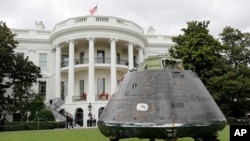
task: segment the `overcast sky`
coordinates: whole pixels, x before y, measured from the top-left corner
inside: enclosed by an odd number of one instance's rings
[[[43,21],[46,30],[52,30],[57,23],[69,18],[89,15],[89,10],[98,4],[98,11],[95,15],[114,16],[133,21],[142,27],[143,27],[145,34],[150,26],[153,26],[156,30],[156,34],[171,35],[177,35],[182,34],[181,28],[186,28],[187,22],[195,20],[199,21],[210,20],[209,28],[211,35],[218,36],[222,31],[225,26],[230,26],[238,29],[244,32],[250,32],[250,0],[0,0],[0,21],[6,22],[9,28],[31,29],[35,29],[35,21]]]

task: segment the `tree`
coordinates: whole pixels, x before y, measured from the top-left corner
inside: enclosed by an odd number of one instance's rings
[[[4,22],[0,22],[0,57],[1,61],[0,66],[0,78],[1,82],[0,87],[0,112],[4,110],[15,113],[15,112],[19,112],[23,118],[25,117],[27,112],[29,103],[34,97],[34,93],[31,88],[34,83],[36,82],[37,78],[41,77],[40,68],[36,66],[30,61],[28,59],[14,54],[14,50],[17,46],[18,42],[14,40],[14,35]],[[11,90],[7,94],[5,90]]]
[[[6,89],[9,88],[8,84],[5,80],[9,73],[8,72],[11,68],[13,65],[14,53],[13,49],[16,47],[17,43],[14,39],[13,39],[15,35],[10,31],[4,22],[0,21],[0,61],[1,59],[0,68],[0,107],[0,112],[6,109],[7,104],[8,100],[5,96]]]
[[[12,112],[19,112],[24,120],[26,117],[27,119],[26,115],[29,108],[29,105],[31,101],[35,98],[35,95],[32,89],[32,85],[36,82],[37,78],[41,77],[40,72],[40,68],[36,66],[30,61],[29,62],[27,57],[25,59],[21,56],[15,56],[14,59],[14,63],[13,68],[9,71],[10,73],[9,81],[12,89],[13,89],[12,96],[12,101],[9,105],[7,109]]]
[[[183,60],[183,64],[185,69],[189,69],[195,71],[198,75],[203,81],[204,83],[208,83],[207,82],[206,78],[211,77],[209,76],[214,74],[211,71],[217,62],[221,55],[220,54],[221,49],[219,41],[213,38],[213,36],[209,34],[209,30],[207,29],[209,24],[209,21],[197,22],[198,21],[187,22],[187,28],[180,29],[185,33],[182,35],[177,36],[179,37],[173,37],[172,39],[176,44],[175,46],[170,49],[170,55],[175,58],[178,58]]]
[[[173,38],[173,40],[176,44],[170,51],[170,55],[176,58],[182,58],[185,69],[190,69],[196,72],[202,80],[215,100],[226,116],[242,117],[247,110],[249,106],[248,101],[247,103],[246,98],[250,93],[250,70],[248,66],[250,62],[250,52],[248,48],[250,45],[250,33],[242,33],[238,30],[230,27],[226,27],[220,35],[220,42],[209,35],[209,31],[207,29],[209,22],[198,22],[194,21],[192,22],[188,22],[188,27],[182,30],[184,34]]]
[[[222,89],[224,94],[224,103],[232,103],[226,106],[226,108],[231,109],[228,113],[229,116],[238,117],[244,116],[244,113],[247,112],[249,106],[248,102],[249,103],[246,99],[247,97],[250,93],[250,69],[248,65],[250,64],[250,49],[249,51],[250,43],[250,34],[248,33],[243,33],[237,29],[236,29],[229,27],[225,27],[220,35],[221,43],[222,41],[223,50],[222,54],[227,66],[229,66],[227,71],[223,76],[221,79],[224,79],[224,81]],[[226,102],[225,101],[226,99],[228,101]]]

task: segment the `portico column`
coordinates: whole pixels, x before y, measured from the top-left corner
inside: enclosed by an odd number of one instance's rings
[[[87,101],[90,102],[94,102],[95,100],[94,85],[95,74],[94,63],[94,39],[95,38],[91,37],[89,39],[88,37],[89,45],[89,61],[88,76],[88,86]]]
[[[129,63],[129,70],[133,69],[134,67],[133,53],[133,44],[134,43],[130,42],[128,44],[128,49]]]
[[[68,95],[66,101],[66,103],[71,103],[73,98],[74,92],[74,40],[69,40],[69,59],[68,74]]]
[[[116,43],[117,39],[112,38],[111,40],[110,38],[110,46],[111,62],[111,66],[110,71],[111,69],[110,73],[111,85],[111,95],[113,94],[116,88],[117,84],[117,80],[116,65]]]
[[[143,62],[143,48],[141,47],[139,47],[139,64]]]
[[[60,45],[56,45],[56,59],[55,68],[56,66],[55,71],[55,98],[61,98],[61,47]]]

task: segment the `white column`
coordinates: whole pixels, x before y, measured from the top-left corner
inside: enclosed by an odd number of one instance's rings
[[[56,66],[55,71],[55,98],[61,98],[61,46],[57,45],[56,46],[56,57],[55,68]]]
[[[139,47],[139,64],[143,62],[143,48],[141,47]]]
[[[117,80],[116,65],[116,43],[117,39],[113,39],[115,38],[111,39],[110,40],[110,50],[111,62],[111,66],[110,71],[111,69],[110,73],[111,85],[111,94],[110,92],[111,96],[114,92],[117,86]]]
[[[133,69],[134,67],[133,53],[133,44],[134,43],[130,42],[128,44],[128,49],[129,63],[129,70]]]
[[[95,100],[94,85],[95,74],[94,63],[94,38],[92,37],[90,38],[88,38],[89,44],[89,61],[88,76],[88,86],[87,101],[90,102],[94,102]]]
[[[70,40],[69,43],[69,59],[68,74],[68,97],[67,95],[66,103],[71,103],[73,98],[74,92],[74,40]]]

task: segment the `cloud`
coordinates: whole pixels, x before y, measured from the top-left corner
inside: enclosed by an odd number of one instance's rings
[[[98,15],[113,16],[125,19],[130,20],[143,27],[145,32],[146,32],[149,26],[153,26],[158,34],[177,35],[182,33],[181,29],[186,27],[187,21],[197,20],[199,21],[210,20],[210,26],[209,24],[210,33],[216,36],[222,31],[225,26],[230,26],[246,32],[250,30],[250,20],[248,17],[250,1],[246,0],[237,1],[235,0],[153,0],[80,0],[22,0],[24,1],[16,0],[1,0],[0,9],[0,20],[7,22],[7,25],[12,28],[21,28],[28,29],[35,28],[35,21],[43,21],[47,30],[51,30],[58,23],[69,18],[89,15],[88,10],[92,8],[98,4]]]

